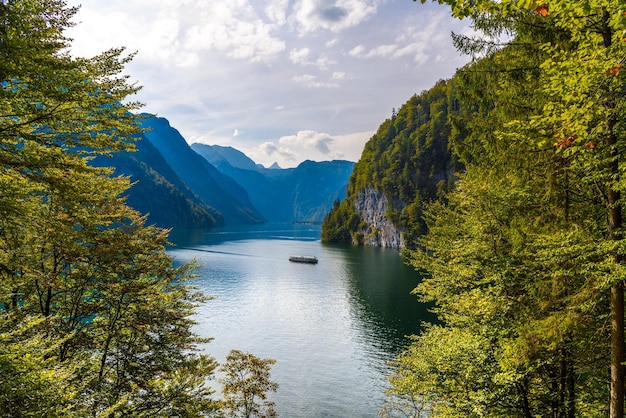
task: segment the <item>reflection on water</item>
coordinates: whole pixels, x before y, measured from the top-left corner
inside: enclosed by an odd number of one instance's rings
[[[420,321],[430,321],[435,318],[428,310],[427,306],[416,301],[416,297],[410,294],[419,282],[420,278],[415,270],[403,263],[398,253],[394,250],[366,247],[343,247],[347,269],[347,276],[350,282],[350,292],[352,305],[358,315],[359,320],[363,323],[368,335],[373,336],[370,342],[378,346],[387,353],[392,353],[394,358],[407,343],[407,336],[419,332]]]
[[[204,245],[216,245],[230,241],[259,239],[284,240],[319,240],[320,234],[320,226],[313,224],[300,223],[302,224],[267,224],[244,226],[235,226],[215,228],[210,230],[196,229],[174,229],[170,235],[170,239],[174,244],[185,246]]]
[[[420,321],[429,318],[425,308],[409,293],[419,280],[415,271],[404,265],[396,251],[386,249],[324,245],[319,240],[319,227],[307,225],[264,226],[247,229],[221,230],[172,235],[171,239],[179,245],[170,252],[178,261],[198,260],[203,266],[195,283],[205,293],[215,297],[199,309],[197,333],[215,339],[204,348],[221,363],[230,349],[248,351],[260,357],[277,359],[271,374],[280,386],[274,397],[279,415],[286,417],[375,417],[383,397],[387,364],[406,343],[405,335],[419,332]],[[315,255],[319,260],[317,266],[288,262],[289,255]]]

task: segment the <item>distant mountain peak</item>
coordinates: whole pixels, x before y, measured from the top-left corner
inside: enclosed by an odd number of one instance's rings
[[[275,162],[268,168],[271,169],[283,169],[277,164],[279,163]]]
[[[227,163],[233,167],[246,170],[257,171],[258,167],[254,161],[248,157],[242,152],[234,148],[227,146],[200,144],[202,143],[195,143],[190,146],[195,152],[199,154],[212,164],[219,168],[220,164]]]

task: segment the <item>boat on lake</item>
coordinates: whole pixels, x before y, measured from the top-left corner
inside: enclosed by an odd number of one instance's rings
[[[318,259],[314,256],[290,256],[288,261],[303,263],[316,264],[318,263]]]

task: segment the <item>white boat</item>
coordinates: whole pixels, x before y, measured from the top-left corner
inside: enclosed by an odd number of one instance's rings
[[[290,256],[288,261],[303,263],[316,264],[318,263],[318,259],[314,256]]]

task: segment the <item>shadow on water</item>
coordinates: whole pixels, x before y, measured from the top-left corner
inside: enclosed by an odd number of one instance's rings
[[[353,313],[362,325],[368,343],[378,345],[380,350],[397,355],[408,343],[408,336],[421,333],[421,323],[435,321],[435,315],[429,311],[432,306],[421,302],[411,292],[421,280],[420,274],[410,266],[399,260],[400,256],[398,250],[382,248],[341,246],[325,244],[342,253],[345,261],[346,275],[349,281],[349,290]]]

